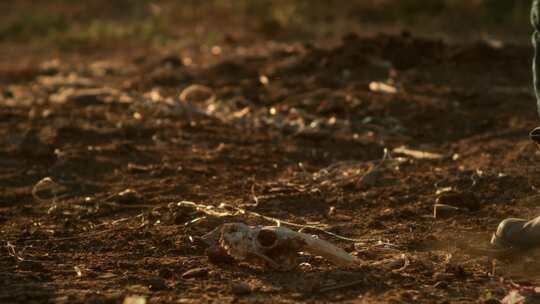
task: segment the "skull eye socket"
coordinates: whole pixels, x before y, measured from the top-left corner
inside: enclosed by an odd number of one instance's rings
[[[277,239],[277,238],[274,232],[265,230],[261,230],[258,235],[257,238],[258,242],[263,246],[266,247],[270,247],[274,245],[276,243]]]

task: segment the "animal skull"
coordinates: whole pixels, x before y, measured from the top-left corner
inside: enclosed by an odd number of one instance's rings
[[[297,256],[297,252],[304,251],[325,257],[336,264],[342,266],[347,266],[353,264],[357,259],[340,248],[333,245],[325,241],[303,233],[296,232],[285,227],[271,226],[249,226],[242,223],[227,223],[216,229],[203,237],[203,239],[210,247],[208,253],[210,257],[222,259],[226,256],[238,261],[242,261],[267,267],[277,270],[290,270],[294,268],[298,265]]]

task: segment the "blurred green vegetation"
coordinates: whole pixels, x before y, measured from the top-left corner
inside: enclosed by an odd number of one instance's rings
[[[337,19],[342,19],[372,23],[384,23],[398,21],[405,24],[421,23],[429,19],[447,19],[451,22],[461,22],[468,24],[499,25],[503,26],[522,25],[528,26],[529,12],[532,0],[383,0],[350,0],[346,1],[334,0],[296,0],[292,1],[286,0],[241,0],[236,3],[244,8],[247,12],[265,21],[283,26],[300,26],[304,27],[322,22],[330,22]]]
[[[125,39],[156,43],[165,43],[178,37],[178,32],[193,25],[208,22],[219,26],[220,21],[225,25],[234,21],[238,24],[244,23],[253,29],[265,32],[282,31],[307,33],[318,32],[332,33],[336,29],[338,24],[367,24],[377,24],[397,22],[401,24],[430,24],[434,20],[446,20],[450,26],[507,26],[528,27],[530,0],[347,0],[157,0],[95,0],[91,1],[77,0],[18,0],[16,1],[0,1],[0,41],[32,42],[41,40],[57,42],[61,44],[82,44],[91,42],[114,41]]]

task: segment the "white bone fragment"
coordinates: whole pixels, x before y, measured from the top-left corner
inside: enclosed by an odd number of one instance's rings
[[[378,82],[374,81],[369,84],[369,89],[374,92],[381,93],[392,94],[396,94],[398,91],[396,87],[389,84],[382,82]]]
[[[410,149],[404,146],[400,146],[400,147],[395,148],[391,151],[394,153],[406,155],[412,157],[416,159],[429,159],[433,160],[440,159],[444,157],[444,155],[436,153],[424,151]]]

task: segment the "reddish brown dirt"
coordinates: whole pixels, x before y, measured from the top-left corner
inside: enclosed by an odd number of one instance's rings
[[[177,48],[163,53],[144,51],[128,56],[65,57],[45,67],[31,64],[6,65],[0,74],[0,221],[2,245],[0,256],[0,303],[121,303],[126,295],[143,295],[152,303],[323,303],[327,302],[466,303],[500,300],[506,292],[499,279],[539,282],[535,260],[526,256],[493,258],[483,252],[499,221],[510,216],[527,217],[537,215],[540,151],[527,137],[528,131],[538,123],[530,83],[530,46],[507,45],[497,50],[485,44],[451,45],[404,34],[400,36],[346,37],[339,47],[324,49],[308,45],[265,44],[240,49],[231,41],[223,43],[220,55],[204,55]],[[291,222],[325,224],[328,230],[363,242],[342,241],[316,231],[309,231],[337,244],[361,259],[362,265],[341,269],[319,258],[303,255],[301,268],[283,273],[232,263],[212,265],[197,238],[225,221],[241,221],[251,224],[271,224],[245,215],[217,219],[174,204],[184,200],[215,206],[225,203]],[[471,209],[446,219],[433,219],[433,206],[441,190],[450,187],[458,194],[450,200]],[[394,153],[367,180],[361,178],[383,158],[384,150],[402,146],[442,154],[441,160],[418,159]],[[51,195],[39,190],[38,199],[32,196],[33,186],[47,176],[63,187]],[[369,82],[390,79],[399,90],[395,95],[369,91]],[[207,92],[195,92],[181,102],[178,95],[191,84],[205,85],[215,93],[213,101]],[[114,89],[100,94],[73,95],[83,87]],[[250,292],[238,294],[237,282],[247,282]],[[193,278],[182,276],[186,271],[203,267]],[[194,60],[190,66],[185,64],[188,54]],[[333,287],[352,282],[351,286]]]

